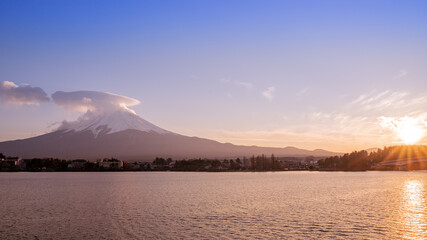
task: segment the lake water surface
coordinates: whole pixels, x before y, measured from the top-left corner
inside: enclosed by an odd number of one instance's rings
[[[427,239],[427,172],[276,172],[254,173],[249,172],[227,173],[160,172],[44,173],[0,173],[0,239],[331,239]]]

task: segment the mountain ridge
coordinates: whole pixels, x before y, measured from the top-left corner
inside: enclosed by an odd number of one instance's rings
[[[187,158],[216,158],[247,157],[264,154],[267,155],[273,154],[279,157],[330,156],[339,154],[322,150],[322,152],[305,150],[292,147],[280,148],[236,145],[229,143],[222,143],[212,140],[196,137],[190,137],[177,134],[161,134],[154,132],[146,132],[130,129],[109,134],[105,134],[95,137],[91,131],[87,130],[78,132],[72,131],[58,131],[26,139],[2,142],[0,142],[0,151],[8,155],[15,155],[26,158],[39,157],[39,158],[48,157],[68,159],[73,159],[82,158],[90,160],[109,157],[113,157],[129,161],[134,160],[151,160],[156,157]]]
[[[139,160],[150,161],[156,157],[169,157],[177,159],[194,158],[226,158],[247,157],[264,154],[269,155],[273,154],[279,157],[290,157],[319,156],[326,157],[340,154],[318,149],[312,151],[290,147],[281,148],[237,145],[230,143],[225,143],[203,138],[186,136],[174,133],[161,128],[143,119],[129,110],[123,109],[119,111],[96,113],[89,111],[74,122],[64,122],[56,131],[38,136],[19,140],[0,142],[0,152],[25,158],[46,158],[76,159],[80,158],[91,160],[113,157],[128,161]]]

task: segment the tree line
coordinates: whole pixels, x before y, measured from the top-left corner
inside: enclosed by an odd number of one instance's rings
[[[381,164],[393,161],[409,161],[409,164],[411,159],[419,159],[427,157],[427,145],[405,145],[403,146],[397,146],[385,147],[369,153],[365,150],[359,151],[355,151],[351,153],[340,156],[335,156],[322,159],[318,161],[318,165],[321,170],[363,170],[374,169]],[[420,166],[422,169],[427,166]]]
[[[170,158],[166,159],[157,157],[153,162],[153,169],[156,170],[188,171],[246,171],[244,170],[253,171],[279,171],[285,169],[284,164],[273,154],[269,157],[263,154],[263,155],[253,156],[249,158],[224,159],[222,160],[200,159],[178,160],[174,161]]]

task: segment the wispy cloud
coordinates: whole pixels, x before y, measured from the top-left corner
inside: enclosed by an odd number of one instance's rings
[[[219,81],[222,83],[227,83],[231,82],[231,80],[227,78],[221,78]]]
[[[351,102],[353,104],[368,104],[372,102],[374,102],[379,99],[391,92],[388,90],[387,90],[380,93],[371,92],[370,94],[363,94],[356,99]]]
[[[220,82],[224,84],[228,84],[230,83],[235,85],[238,86],[248,89],[250,89],[254,88],[254,84],[253,84],[249,82],[240,81],[236,80],[232,80],[228,78],[222,78],[221,77]]]
[[[415,96],[403,91],[397,91],[385,90],[387,91],[378,92],[374,91],[368,94],[364,94],[355,99],[351,103],[348,107],[368,111],[385,111],[394,109],[405,110],[412,109],[416,109],[420,107],[420,105],[425,104],[427,105],[427,98],[423,96]]]
[[[294,146],[307,149],[320,148],[344,152],[352,150],[355,148],[363,149],[363,144],[378,137],[374,134],[366,135],[365,132],[357,131],[354,132],[336,128],[328,123],[324,123],[304,124],[280,127],[270,129],[246,130],[234,130],[212,131],[208,137],[224,142],[231,142],[235,144],[247,145],[270,146],[279,147]],[[352,120],[348,119],[347,124],[357,124],[359,119]],[[368,146],[373,148],[377,144],[373,144]],[[359,142],[354,141],[356,138]]]
[[[0,100],[1,100],[7,103],[22,105],[24,104],[31,105],[38,105],[42,102],[46,102],[50,101],[50,100],[45,91],[38,87],[32,87],[28,84],[24,84],[18,85],[12,82],[8,81],[2,81],[0,84]]]
[[[296,96],[301,97],[307,94],[309,90],[309,88],[305,88],[296,93]]]
[[[399,143],[397,132],[390,129],[391,124],[398,122],[401,127],[407,125],[406,119],[416,119],[417,123],[427,132],[427,110],[427,99],[422,94],[418,95],[404,91],[391,90],[373,91],[353,97],[347,95],[346,100],[330,111],[313,108],[300,115],[282,119],[283,123],[266,129],[252,130],[232,130],[213,133],[213,137],[222,141],[228,141],[239,144],[254,144],[266,146],[272,145],[280,147],[291,145],[308,148],[312,146],[344,152],[365,149],[373,147],[381,147],[395,143]],[[263,94],[266,99],[271,99],[267,96]],[[268,92],[268,89],[263,92]]]
[[[331,118],[331,114],[329,114],[321,112],[315,112],[311,113],[309,117],[313,119],[314,120],[330,119]]]
[[[400,70],[398,74],[393,77],[393,79],[398,79],[406,77],[409,73],[407,70],[403,69],[401,70]]]
[[[276,90],[274,86],[272,86],[266,89],[266,90],[262,92],[262,94],[264,97],[265,98],[270,101],[272,101],[274,97],[275,90]]]
[[[252,89],[254,86],[252,83],[239,81],[235,81],[234,83],[239,86],[240,86],[244,87],[248,89]]]
[[[358,136],[358,142],[363,134],[366,146],[375,146],[379,147],[392,143],[397,143],[397,140],[402,139],[401,133],[405,131],[401,130],[406,129],[412,126],[416,134],[421,134],[421,131],[427,131],[424,126],[427,126],[427,113],[422,110],[427,108],[427,98],[422,95],[415,95],[408,92],[402,91],[384,90],[386,91],[374,91],[363,94],[346,104],[345,103],[340,107],[332,112],[312,112],[309,116],[312,121],[309,125],[317,126],[317,128],[329,129],[329,131],[340,132],[344,134]],[[383,131],[387,129],[391,131]],[[350,138],[345,141],[352,140]],[[418,125],[418,128],[413,127]]]

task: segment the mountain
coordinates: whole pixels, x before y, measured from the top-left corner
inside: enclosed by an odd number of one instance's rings
[[[161,134],[167,134],[172,132],[163,129],[143,119],[134,113],[129,111],[121,110],[116,111],[103,113],[101,114],[91,114],[90,112],[82,117],[77,121],[69,123],[70,122],[64,122],[58,130],[66,132],[73,132],[90,131],[94,134],[95,138],[99,135],[111,134],[114,133],[130,129],[137,130],[144,132],[153,132]]]
[[[188,137],[165,130],[141,118],[137,115],[128,111],[116,111],[111,113],[95,114],[86,114],[74,122],[64,122],[56,131],[35,137],[19,140],[0,142],[0,152],[12,156],[19,156],[24,158],[43,157],[50,157],[68,159],[84,158],[90,160],[113,157],[125,160],[151,160],[156,157],[170,157],[175,159],[184,158],[221,158],[240,157],[264,154],[268,155],[273,154],[279,157],[284,156],[329,156],[338,154],[322,150],[309,151],[292,147],[278,148],[250,146],[241,146],[195,137]]]

